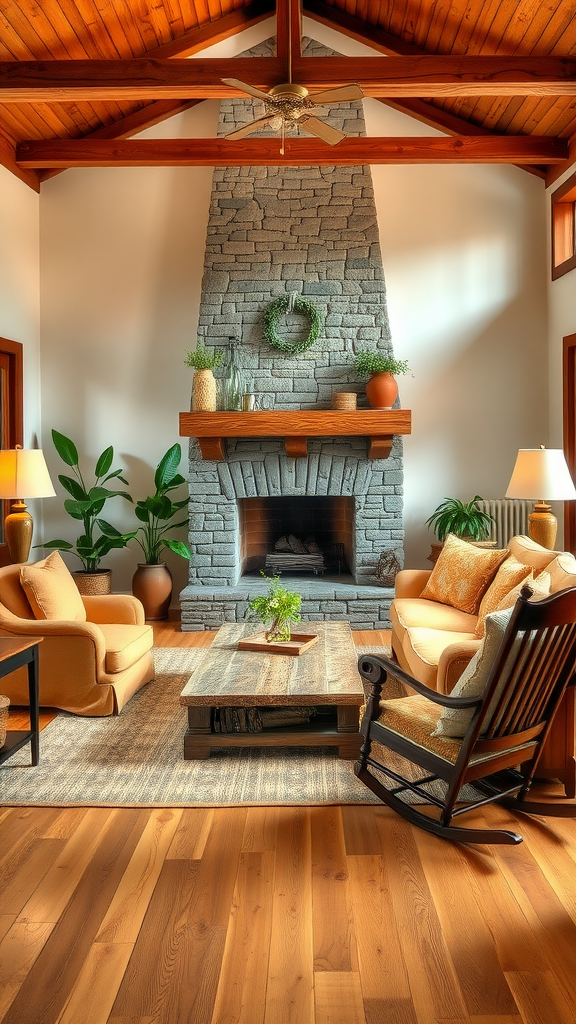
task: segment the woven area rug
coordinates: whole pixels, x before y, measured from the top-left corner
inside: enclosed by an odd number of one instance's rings
[[[183,737],[186,726],[186,709],[179,704],[179,693],[206,653],[205,649],[171,648],[154,650],[157,673],[155,681],[138,692],[117,717],[83,718],[63,712],[42,731],[40,739],[40,765],[30,768],[28,745],[0,767],[0,802],[11,805],[102,806],[218,806],[246,804],[287,804],[378,803],[376,797],[353,775],[353,761],[340,760],[332,748],[243,748],[214,751],[208,760],[183,761]],[[398,684],[391,681],[386,696],[399,696]],[[390,654],[386,648],[370,648],[372,653]]]

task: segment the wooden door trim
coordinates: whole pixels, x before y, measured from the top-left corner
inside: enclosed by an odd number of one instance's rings
[[[563,337],[563,447],[569,469],[573,478],[576,476],[576,333]],[[564,549],[576,553],[576,501],[564,502]]]
[[[11,401],[8,422],[8,434],[6,447],[13,447],[18,444],[23,445],[24,432],[23,425],[23,347],[21,343],[0,337],[0,353],[8,355],[8,364],[9,386]],[[7,544],[0,542],[0,565],[6,565],[10,563],[10,558]],[[0,514],[3,520],[10,510],[10,501],[0,501]]]

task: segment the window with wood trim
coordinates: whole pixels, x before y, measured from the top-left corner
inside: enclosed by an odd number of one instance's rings
[[[13,448],[18,444],[23,445],[23,344],[6,339],[0,338],[0,445],[2,449]],[[5,517],[10,511],[10,501],[2,501],[0,505],[0,565],[9,564],[10,558],[3,534]]]
[[[553,281],[576,267],[576,174],[573,174],[564,184],[553,193],[551,198],[552,208],[552,277]]]

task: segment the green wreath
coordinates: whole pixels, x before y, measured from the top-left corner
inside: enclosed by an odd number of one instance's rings
[[[264,337],[271,346],[287,354],[296,355],[305,351],[317,340],[323,329],[323,316],[314,304],[308,299],[298,296],[292,296],[284,294],[272,302],[265,310],[263,319],[264,325]],[[292,311],[306,317],[309,322],[309,328],[307,336],[297,341],[289,341],[282,338],[278,332],[280,322],[284,314]]]

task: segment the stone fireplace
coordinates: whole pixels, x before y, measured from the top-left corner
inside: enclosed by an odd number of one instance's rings
[[[354,377],[353,356],[358,347],[391,351],[385,289],[370,171],[369,167],[282,167],[215,168],[206,246],[199,333],[211,347],[226,346],[231,337],[241,337],[250,389],[267,396],[275,410],[330,410],[334,390],[359,391],[359,408],[366,405],[362,384]],[[267,552],[284,532],[315,538],[321,548],[341,547],[343,558],[330,561],[324,575],[287,574],[282,580],[302,595],[302,618],[349,619],[354,628],[386,628],[392,590],[379,585],[374,575],[380,554],[392,551],[400,565],[403,559],[402,488],[402,439],[396,436],[388,458],[369,458],[366,437],[310,437],[307,457],[289,458],[280,437],[228,437],[225,459],[204,461],[197,441],[191,439],[189,468],[191,565],[188,585],[181,594],[183,630],[211,629],[242,618],[251,597],[267,588],[259,573]],[[285,292],[301,293],[323,309],[326,325],[321,339],[299,356],[291,356],[269,347],[262,335],[262,313],[272,300]],[[361,102],[324,107],[322,118],[350,134],[365,134]],[[222,102],[219,135],[261,114],[251,102],[233,99]],[[313,41],[307,41],[305,55],[331,52]],[[303,330],[297,317],[288,317],[283,332]],[[250,52],[263,57],[273,52],[271,40]]]

